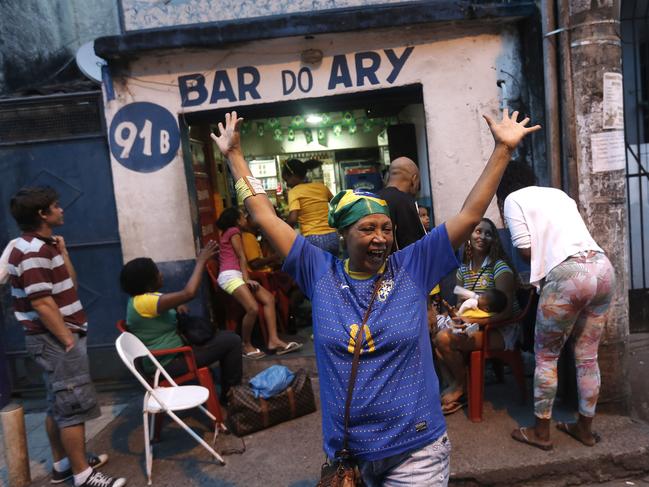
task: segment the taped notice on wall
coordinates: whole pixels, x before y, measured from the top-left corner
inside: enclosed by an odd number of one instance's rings
[[[603,129],[624,129],[623,95],[623,79],[621,74],[617,73],[608,72],[603,75]]]
[[[624,134],[624,130],[616,130],[592,134],[591,137],[591,145],[593,168],[593,172],[599,172],[619,170],[625,169],[626,165]]]

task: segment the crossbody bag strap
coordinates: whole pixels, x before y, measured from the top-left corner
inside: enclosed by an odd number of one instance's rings
[[[378,293],[381,283],[383,279],[383,275],[380,275],[375,283],[374,290],[366,311],[361,325],[358,330],[355,340],[354,354],[348,387],[346,400],[345,404],[344,423],[343,450],[347,451],[348,445],[348,427],[350,415],[350,410],[353,392],[357,374],[364,333],[364,329],[368,320],[373,303]]]

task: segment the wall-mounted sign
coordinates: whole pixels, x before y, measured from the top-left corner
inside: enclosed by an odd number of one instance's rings
[[[603,129],[616,129],[620,130],[624,129],[623,91],[623,78],[621,73],[606,72],[603,77]]]
[[[626,154],[624,136],[624,130],[617,130],[591,134],[591,144],[593,172],[600,172],[622,170],[626,168]]]
[[[282,88],[281,95],[287,97],[294,95],[306,95],[313,92],[334,92],[343,89],[395,83],[415,47],[410,46],[399,52],[393,49],[385,49],[378,51],[365,51],[347,55],[340,54],[327,59],[328,68],[315,72],[308,66],[303,66],[298,69],[286,69],[265,78],[256,66],[243,66],[229,70],[221,69],[211,73],[193,73],[177,77],[182,107],[194,107],[206,104],[215,105],[261,99],[264,85],[272,84]]]
[[[147,102],[135,102],[122,107],[112,119],[109,132],[109,139],[111,152],[114,158],[124,166],[132,170],[145,173],[157,171],[171,162],[176,155],[180,142],[180,134],[176,120],[170,112],[161,106]]]

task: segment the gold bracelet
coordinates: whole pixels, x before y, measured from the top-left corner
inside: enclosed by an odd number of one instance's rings
[[[254,196],[258,194],[266,194],[264,190],[260,180],[252,176],[246,176],[241,178],[235,183],[235,187],[237,194],[238,199],[243,202],[249,197]]]

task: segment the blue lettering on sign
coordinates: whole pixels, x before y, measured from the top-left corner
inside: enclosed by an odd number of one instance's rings
[[[375,72],[379,69],[381,62],[381,58],[379,54],[372,51],[355,53],[355,63],[357,79],[356,86],[364,86],[364,81],[366,77],[372,85],[380,84]],[[364,61],[369,60],[369,66]]]
[[[300,90],[305,93],[309,92],[313,86],[313,77],[311,71],[308,67],[302,67],[298,74],[298,82]],[[306,77],[306,82],[305,80]]]
[[[260,76],[259,72],[255,67],[249,66],[237,68],[237,78],[239,94],[239,101],[247,100],[246,99],[247,92],[253,99],[259,99],[261,98],[257,90],[260,80]],[[246,75],[250,75],[250,81],[246,81]]]
[[[413,51],[415,47],[411,46],[404,50],[401,56],[397,56],[394,51],[395,50],[390,49],[384,50],[385,54],[392,65],[392,71],[386,80],[391,84],[394,83],[405,63]]]
[[[347,88],[351,87],[352,83],[349,69],[345,55],[335,55],[333,58],[328,88],[330,90],[335,89],[337,85],[342,83]]]
[[[178,77],[179,87],[182,107],[199,106],[207,100],[208,94],[205,84],[205,77],[201,74],[192,74]]]
[[[216,104],[222,99],[230,103],[241,102],[249,99],[256,100],[261,99],[258,88],[261,82],[261,76],[259,70],[251,65],[236,68],[236,79],[230,76],[226,70],[216,70],[210,92],[205,77],[201,72],[177,77],[182,107],[194,107],[205,103]],[[382,62],[388,61],[390,71],[384,81],[392,85],[401,73],[406,62],[415,48],[411,46],[404,49],[400,55],[392,49],[383,49],[384,57],[378,51],[362,51],[354,54],[354,62],[350,65],[345,54],[333,56],[327,87],[329,91],[336,90],[341,85],[345,88],[353,88],[352,70],[355,70],[355,85],[359,87],[382,84],[378,74]],[[314,78],[310,67],[303,66],[296,72],[288,69],[281,71],[282,95],[287,96],[293,94],[297,90],[303,93],[310,93],[314,86]]]
[[[230,102],[236,102],[237,99],[234,93],[233,87],[228,76],[227,71],[223,70],[215,71],[215,75],[210,102],[212,104],[217,103],[221,99],[226,99]]]
[[[297,79],[295,73],[289,70],[282,70],[281,75],[282,77],[283,95],[287,95],[291,93],[295,90],[297,83]]]
[[[122,107],[115,115],[110,125],[109,138],[111,153],[119,163],[131,170],[147,173],[157,171],[171,162],[177,153],[180,142],[180,134],[175,117],[166,109],[158,105],[147,102],[135,102]]]

